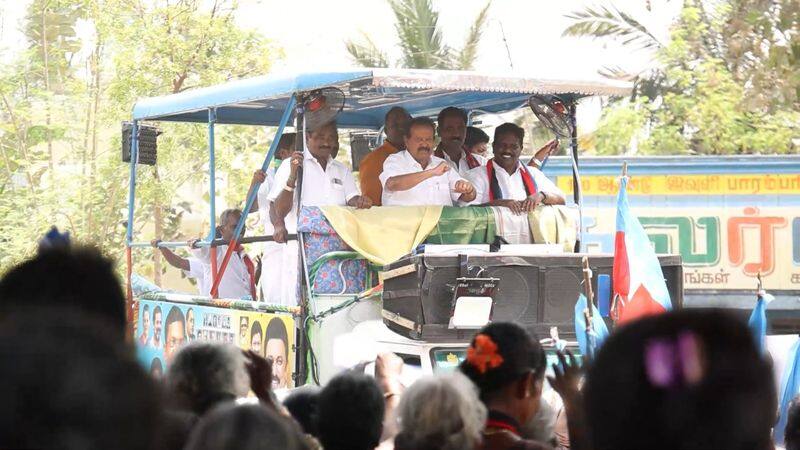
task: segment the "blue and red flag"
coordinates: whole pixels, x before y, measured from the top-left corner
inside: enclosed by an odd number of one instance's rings
[[[628,178],[624,176],[620,180],[620,188],[617,199],[616,229],[614,259],[612,276],[614,293],[616,300],[614,316],[617,323],[624,323],[644,316],[666,312],[672,308],[669,294],[660,264],[648,237],[637,217],[631,213],[627,193]]]

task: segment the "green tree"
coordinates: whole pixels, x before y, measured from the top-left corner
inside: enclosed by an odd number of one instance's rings
[[[38,237],[52,224],[69,231],[80,241],[91,242],[113,255],[123,255],[125,232],[128,166],[120,161],[120,122],[128,119],[136,98],[167,94],[269,71],[272,61],[281,56],[280,49],[253,31],[242,29],[233,21],[237,4],[232,0],[222,0],[212,3],[196,0],[169,1],[85,0],[33,0],[23,25],[30,46],[16,56],[12,64],[0,68],[0,218],[0,236],[5,240],[0,248],[0,272],[34,251]],[[159,141],[158,167],[140,166],[136,221],[138,239],[148,239],[155,234],[166,239],[191,237],[180,233],[184,216],[208,202],[208,191],[203,198],[186,199],[174,194],[190,186],[206,185],[206,127],[202,125],[168,124]],[[251,171],[261,159],[268,136],[254,127],[218,127],[217,156],[222,197],[229,205],[242,201]],[[157,276],[148,260],[155,251],[139,251],[137,270]],[[90,30],[77,42],[74,22],[81,18]]]
[[[440,14],[433,7],[431,0],[387,0],[395,17],[395,28],[402,55],[400,60],[391,65],[386,51],[380,50],[370,36],[363,33],[360,41],[348,40],[345,44],[348,51],[356,63],[366,67],[388,67],[392,65],[399,67],[425,69],[452,69],[467,70],[472,69],[477,56],[478,46],[488,19],[488,12],[491,1],[484,6],[472,22],[463,46],[459,49],[454,49],[445,44],[442,31],[438,23]]]
[[[644,72],[632,76],[620,70],[606,70],[608,76],[634,77],[634,99],[613,105],[604,112],[596,138],[597,152],[604,154],[627,153],[633,150],[657,154],[680,153],[724,154],[741,153],[784,153],[793,151],[793,137],[797,137],[799,119],[795,96],[798,86],[798,60],[789,54],[796,48],[800,56],[800,48],[792,39],[796,38],[797,18],[797,5],[790,1],[764,2],[753,0],[733,0],[711,4],[696,0],[687,0],[672,28],[669,40],[660,40],[637,19],[612,7],[587,9],[570,15],[574,22],[564,31],[566,35],[619,39],[622,44],[651,51],[654,56],[653,65]],[[743,35],[753,45],[744,45],[741,41]],[[649,102],[635,100],[638,95],[646,97]]]

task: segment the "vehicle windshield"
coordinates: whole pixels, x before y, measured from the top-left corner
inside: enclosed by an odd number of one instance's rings
[[[433,363],[433,372],[448,372],[456,369],[461,362],[466,358],[467,349],[466,346],[463,348],[435,348],[431,350],[431,359]],[[558,362],[558,358],[554,349],[545,349],[547,362],[546,376],[553,376],[553,371],[552,366]],[[583,361],[582,355],[575,353],[576,358],[581,365]]]
[[[455,347],[451,348],[435,348],[431,350],[431,359],[434,373],[443,372],[443,373],[450,372],[456,369],[461,362],[466,359],[467,347],[465,346],[462,348]]]

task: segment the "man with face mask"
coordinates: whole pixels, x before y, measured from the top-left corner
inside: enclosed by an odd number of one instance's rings
[[[383,206],[432,205],[452,206],[456,202],[471,202],[475,197],[475,190],[471,183],[464,179],[442,159],[433,155],[434,133],[434,124],[429,118],[416,118],[411,121],[405,137],[406,150],[389,156],[386,161],[380,177],[383,187]]]
[[[440,111],[437,120],[437,128],[440,140],[439,144],[436,149],[435,156],[444,159],[450,167],[458,172],[461,176],[465,176],[468,171],[486,164],[486,158],[465,150],[465,142],[467,134],[467,124],[468,118],[466,112],[460,108],[448,107]]]

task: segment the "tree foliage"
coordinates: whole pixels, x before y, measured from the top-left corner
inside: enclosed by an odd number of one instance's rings
[[[360,41],[349,40],[345,42],[346,49],[356,63],[366,67],[388,67],[392,65],[398,67],[424,69],[452,69],[467,70],[472,69],[477,56],[479,42],[488,20],[488,12],[491,0],[484,6],[473,20],[461,49],[454,49],[444,43],[442,28],[439,25],[439,13],[434,8],[431,0],[387,0],[395,17],[395,29],[401,52],[401,59],[391,64],[386,51],[379,49],[371,38],[363,32]]]
[[[268,71],[281,51],[254,31],[242,29],[234,22],[236,3],[232,0],[203,1],[199,0],[35,0],[29,5],[23,28],[28,44],[11,65],[0,68],[0,240],[0,272],[34,251],[37,240],[52,224],[69,231],[78,241],[91,242],[114,255],[123,255],[128,187],[128,165],[120,160],[120,122],[130,119],[130,111],[137,98],[167,94]],[[159,139],[157,167],[139,166],[135,227],[137,240],[190,238],[181,231],[188,215],[204,211],[210,194],[197,186],[207,186],[207,131],[204,125],[166,124]],[[218,207],[241,204],[253,169],[261,158],[269,136],[262,130],[250,127],[217,127],[217,159],[221,168],[236,168],[230,172],[218,171]],[[160,262],[150,249],[137,252],[138,271],[153,271],[151,257]],[[79,21],[90,29],[79,38],[76,29]],[[196,199],[197,188],[203,193]]]
[[[653,51],[654,65],[639,74],[627,74],[621,69],[608,69],[603,72],[606,76],[633,79],[635,88],[633,97],[620,103],[613,103],[605,110],[595,137],[596,151],[602,154],[632,153],[661,154],[691,153],[706,154],[779,153],[795,152],[800,134],[800,105],[797,95],[800,89],[800,36],[798,32],[800,5],[791,0],[730,0],[726,2],[704,2],[700,0],[687,0],[672,28],[669,41],[660,42],[634,18],[613,8],[590,8],[569,15],[574,23],[564,31],[568,35],[601,38],[621,38],[621,43]]]
[[[616,38],[624,45],[632,45],[644,49],[654,50],[664,46],[651,31],[632,15],[620,10],[613,6],[589,6],[583,10],[570,13],[565,16],[573,22],[563,32],[563,36],[586,36],[594,38]]]

